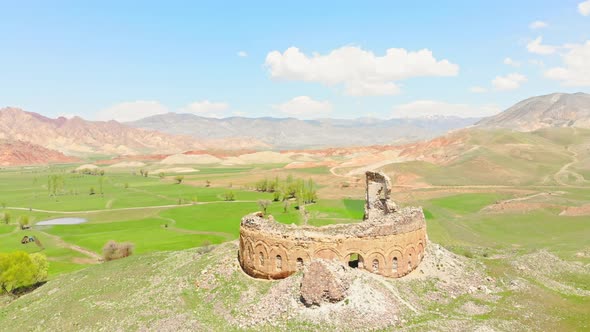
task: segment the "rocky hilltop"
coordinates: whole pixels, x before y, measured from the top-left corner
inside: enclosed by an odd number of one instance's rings
[[[578,92],[573,94],[561,93],[556,93],[529,98],[518,103],[497,115],[483,119],[476,124],[478,127],[491,128],[506,128],[521,131],[532,131],[543,128],[554,127],[569,127],[590,128],[590,94]]]

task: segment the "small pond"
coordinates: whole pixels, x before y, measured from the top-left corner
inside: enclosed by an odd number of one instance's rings
[[[57,225],[72,225],[79,224],[87,222],[87,219],[83,218],[72,217],[69,217],[65,218],[59,218],[47,220],[39,221],[41,222],[36,223],[36,226]]]

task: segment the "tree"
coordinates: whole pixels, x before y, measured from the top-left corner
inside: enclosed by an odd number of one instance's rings
[[[281,196],[281,191],[277,190],[278,191],[274,191],[273,196],[273,201],[278,202],[280,200]]]
[[[18,251],[19,252],[7,253],[0,253],[0,292],[9,293],[18,288],[32,285],[44,281],[47,277],[48,262],[45,256],[41,254],[27,254],[26,252]]]
[[[176,183],[177,184],[181,184],[184,179],[184,176],[182,175],[178,175],[174,177],[174,179]]]
[[[99,189],[101,196],[103,193],[103,177],[101,177],[103,176],[99,177]]]
[[[19,217],[18,222],[22,230],[23,229],[24,229],[29,225],[30,221],[29,216],[27,215],[23,215]]]
[[[211,182],[208,180],[206,180],[206,184],[205,187],[210,187],[211,186]]]
[[[89,191],[89,195],[94,195],[95,194],[95,190],[94,187],[90,187]]]
[[[165,173],[163,172],[159,172],[158,175],[160,179],[164,179],[165,175]]]
[[[56,196],[57,196],[58,193],[62,191],[65,185],[64,181],[63,176],[59,175],[50,175],[48,178],[48,187],[49,195]]]
[[[266,192],[268,188],[268,179],[262,179],[257,182],[255,186],[257,191],[264,192]]]
[[[258,200],[258,204],[263,211],[263,212],[266,216],[268,206],[271,204],[271,201],[267,200]]]
[[[224,200],[227,201],[233,201],[235,200],[235,196],[234,192],[230,190],[224,193]]]
[[[290,205],[290,204],[288,200],[284,200],[283,203],[283,212],[286,213],[287,213],[288,209]]]
[[[30,254],[30,259],[34,266],[33,275],[33,280],[34,284],[41,282],[47,279],[48,274],[48,270],[49,264],[46,256],[42,254],[38,253]],[[36,242],[39,240],[35,237]],[[39,241],[38,245],[42,246]]]
[[[9,224],[10,220],[11,220],[11,216],[9,212],[8,211],[4,211],[6,212],[0,213],[0,220],[4,222],[5,224]]]

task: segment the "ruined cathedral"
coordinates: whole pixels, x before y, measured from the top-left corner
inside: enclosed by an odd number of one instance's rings
[[[239,260],[242,269],[252,277],[267,279],[282,279],[303,268],[303,265],[317,258],[339,261],[344,264],[387,277],[396,278],[404,276],[416,268],[422,261],[427,240],[426,225],[422,209],[417,207],[400,208],[390,199],[391,187],[390,179],[382,172],[366,172],[366,197],[364,221],[354,224],[341,224],[318,227],[289,225],[276,222],[272,217],[266,218],[260,213],[251,214],[242,218],[240,229]]]

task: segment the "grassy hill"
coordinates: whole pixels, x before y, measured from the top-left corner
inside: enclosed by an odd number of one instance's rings
[[[316,308],[307,308],[299,300],[300,273],[282,281],[269,281],[253,279],[242,272],[235,258],[238,243],[230,242],[219,246],[138,255],[94,266],[55,278],[33,292],[13,301],[0,297],[0,323],[4,331],[43,330],[78,331],[111,330],[149,330],[168,331],[191,330],[233,331],[244,330],[355,330],[396,328],[404,331],[501,329],[538,331],[551,330],[580,330],[588,327],[590,319],[589,303],[590,291],[586,283],[590,278],[588,270],[543,251],[521,256],[467,258],[455,255],[431,243],[420,269],[403,279],[385,279],[354,269],[348,271],[354,280],[346,300]],[[529,315],[519,315],[512,310],[515,306],[528,308]]]
[[[590,147],[590,129],[570,128],[552,128],[529,132],[518,132],[500,129],[494,130],[470,129],[450,134],[450,144],[432,147],[420,146],[409,156],[416,160],[398,163],[392,163],[382,168],[388,173],[410,173],[418,175],[424,181],[433,185],[558,185],[559,180],[568,184],[575,185],[590,179],[560,174],[556,181],[555,176],[565,164],[572,163],[567,173],[580,172],[587,175],[589,171]]]

